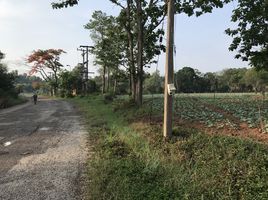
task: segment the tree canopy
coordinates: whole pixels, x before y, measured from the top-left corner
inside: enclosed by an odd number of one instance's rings
[[[126,0],[122,1],[116,0],[109,0],[114,4],[120,7],[121,9],[119,16],[115,17],[107,16],[99,11],[94,13],[91,20],[85,27],[91,30],[91,36],[95,44],[96,49],[95,52],[97,59],[96,59],[103,68],[103,74],[105,74],[108,64],[103,62],[111,61],[110,57],[112,49],[118,49],[113,42],[116,40],[115,34],[121,34],[122,38],[121,41],[126,40],[121,46],[125,46],[125,53],[120,54],[125,57],[127,67],[127,71],[130,75],[129,78],[132,97],[139,106],[142,102],[144,72],[144,68],[155,62],[155,56],[160,54],[165,48],[160,39],[164,34],[163,27],[160,26],[164,19],[167,11],[166,0]],[[185,13],[189,16],[199,16],[203,14],[212,12],[213,8],[221,8],[224,4],[229,2],[231,0],[211,0],[205,1],[201,0],[193,1],[189,1],[175,0],[175,7],[176,13]],[[64,0],[52,3],[52,8],[64,8],[69,6],[73,6],[79,3],[79,0]],[[108,25],[113,24],[113,19],[117,25],[126,32],[124,33],[116,31],[110,26]],[[113,29],[108,37],[107,30]],[[104,46],[107,46],[109,50],[106,52]],[[105,81],[103,81],[103,88],[105,88]],[[120,66],[120,61],[116,63]],[[105,75],[103,75],[103,80],[105,80]],[[106,23],[106,27],[102,26]],[[118,53],[114,55],[121,55]]]
[[[5,54],[0,51],[0,97],[12,95],[10,96],[17,96],[17,92],[16,92],[14,84],[16,76],[16,73],[12,72],[8,72],[8,70],[7,66],[3,63],[2,64],[2,59],[4,59],[5,55]],[[1,106],[1,101],[0,103],[0,108]]]
[[[236,58],[240,58],[245,61],[250,61],[251,65],[255,66],[258,70],[264,68],[268,70],[268,0],[238,0],[237,8],[233,10],[233,13],[231,21],[237,24],[237,28],[233,29],[228,28],[225,32],[229,35],[233,37],[233,41],[229,48],[231,51],[238,50]]]
[[[28,56],[27,61],[28,63],[32,64],[32,67],[30,71],[30,75],[37,73],[40,73],[45,80],[51,82],[49,83],[53,86],[54,90],[53,92],[56,93],[57,92],[58,82],[58,73],[63,65],[59,62],[60,56],[63,52],[64,54],[66,52],[61,49],[51,49],[43,50],[39,49],[39,50],[34,51]],[[48,76],[46,71],[47,69],[52,70],[54,77]]]

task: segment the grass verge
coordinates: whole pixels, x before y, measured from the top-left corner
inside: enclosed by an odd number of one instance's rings
[[[27,98],[26,98],[22,96],[15,97],[9,96],[3,96],[5,97],[0,97],[0,109],[6,108],[21,104],[27,102]]]
[[[162,141],[161,127],[156,125],[153,126],[133,118],[143,113],[142,109],[124,106],[115,109],[111,103],[103,103],[102,97],[94,96],[73,99],[83,113],[88,126],[89,138],[90,142],[93,146],[93,154],[89,160],[88,173],[89,182],[88,199],[214,199],[268,199],[268,146],[248,140],[224,136],[212,136],[190,129],[180,127],[174,128],[174,137],[169,141]]]

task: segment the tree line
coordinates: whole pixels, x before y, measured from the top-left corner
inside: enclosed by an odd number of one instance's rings
[[[3,97],[8,96],[13,97],[17,97],[18,94],[15,88],[14,81],[15,83],[16,74],[13,72],[8,72],[7,66],[1,61],[4,59],[5,55],[4,53],[0,51],[0,99],[3,99]],[[1,101],[0,103],[1,105]]]
[[[156,56],[165,51],[165,45],[163,44],[164,30],[162,23],[165,17],[167,8],[164,0],[127,0],[123,1],[109,0],[121,9],[118,16],[109,16],[105,13],[101,11],[95,11],[87,24],[83,27],[90,31],[90,35],[93,42],[94,47],[91,52],[95,57],[94,65],[99,66],[99,72],[100,76],[96,77],[94,81],[89,81],[90,91],[101,90],[102,94],[107,93],[119,94],[128,92],[137,105],[142,105],[142,94],[151,90],[146,89],[148,84],[154,85],[154,82],[146,79],[151,76],[145,73],[145,68],[149,67],[156,62]],[[261,0],[257,0],[255,4],[251,2],[243,0],[239,0],[237,6],[233,12],[232,21],[238,23],[237,29],[227,29],[226,33],[234,38],[229,50],[238,50],[236,57],[245,60],[249,60],[251,65],[259,70],[251,73],[261,79],[258,71],[263,70],[267,70],[267,27],[265,21],[267,21],[267,2]],[[51,95],[58,95],[59,88],[61,95],[72,96],[70,92],[79,94],[82,90],[80,86],[83,79],[81,66],[77,66],[74,72],[64,72],[60,69],[64,66],[59,62],[60,55],[65,52],[60,49],[39,50],[32,51],[32,53],[27,60],[32,66],[31,73],[40,73],[49,86]],[[208,74],[202,75],[198,71],[184,67],[183,71],[176,72],[175,77],[175,84],[177,87],[177,92],[211,92],[212,90],[223,91],[242,91],[242,86],[246,92],[246,83],[238,85],[233,81],[229,81],[227,85],[220,84],[222,80],[221,77],[212,73]],[[175,0],[175,6],[176,14],[185,13],[189,16],[195,15],[196,16],[211,12],[215,8],[222,8],[225,4],[230,2],[230,0],[186,1]],[[77,5],[79,0],[67,0],[52,4],[52,8],[59,8]],[[254,90],[258,91],[261,89],[255,85]],[[47,69],[52,72],[47,75]],[[247,24],[252,24],[252,26],[247,26]],[[161,91],[159,87],[156,91]],[[263,85],[259,82],[257,85]],[[260,72],[264,75],[264,71]],[[158,76],[156,74],[151,77]]]
[[[20,75],[19,76],[18,71],[14,70],[10,72],[8,71],[8,67],[3,61],[5,55],[1,50],[0,53],[0,108],[3,108],[11,106],[25,101],[25,99],[19,97],[19,94],[23,92],[32,92],[37,89],[40,89],[40,85],[41,85],[43,81],[41,78],[34,76],[29,76],[26,74]]]
[[[190,67],[183,67],[183,68],[174,73],[174,81],[177,93],[211,93],[216,92],[220,93],[239,92],[256,92],[264,94],[266,92],[268,84],[268,73],[265,69],[259,70],[252,68],[231,68],[225,69],[219,72],[212,72],[202,73],[198,70]],[[81,65],[78,65],[71,71],[61,69],[58,75],[58,85],[59,95],[63,97],[71,97],[77,95],[84,95],[84,91],[82,89],[83,79]],[[106,77],[106,87],[107,91],[106,95],[131,95],[131,89],[129,86],[129,78],[122,72],[123,76],[117,77],[110,75],[110,78]],[[143,94],[162,94],[164,90],[164,76],[162,76],[158,70],[153,73],[144,73],[143,83]],[[88,80],[88,89],[87,93],[102,93],[103,89],[103,78],[101,74]]]
[[[218,72],[212,72],[202,73],[198,70],[190,67],[183,67],[183,68],[174,73],[174,81],[177,93],[211,93],[216,92],[220,93],[237,92],[254,92],[263,93],[267,90],[268,82],[268,72],[265,70],[258,70],[254,68],[228,68]],[[71,71],[64,70],[59,73],[59,88],[61,96],[65,96],[70,97],[74,95],[83,95],[82,86],[83,79],[79,64]],[[164,90],[164,76],[162,76],[158,70],[153,73],[145,73],[143,81],[143,94],[161,94]],[[106,80],[107,82],[106,88],[110,88],[108,94],[117,95],[131,95],[131,89],[129,86],[129,79],[125,73],[125,76],[117,77],[111,76]],[[101,93],[103,89],[103,79],[102,74],[88,80],[88,93]]]
[[[144,87],[146,74],[144,69],[157,61],[155,57],[165,50],[165,46],[163,44],[164,30],[161,25],[167,12],[166,1],[162,0],[110,0],[110,2],[120,8],[120,12],[118,16],[107,16],[107,14],[101,11],[94,12],[90,21],[84,26],[91,32],[91,38],[94,44],[94,48],[92,52],[95,56],[95,64],[99,66],[102,80],[102,93],[105,93],[116,87],[120,79],[128,78],[129,82],[128,86],[131,96],[139,106],[142,104],[142,96]],[[268,58],[267,53],[267,43],[268,39],[267,24],[268,3],[264,0],[249,1],[247,0],[237,0],[237,8],[234,8],[231,20],[237,24],[237,28],[233,29],[227,29],[225,33],[233,37],[233,41],[229,49],[238,51],[236,58],[240,58],[244,60],[249,60],[251,65],[259,69],[267,69]],[[175,0],[175,7],[176,14],[186,13],[189,16],[199,16],[205,13],[210,13],[215,8],[221,8],[226,4],[234,0],[206,0],[189,1]],[[66,0],[52,3],[52,8],[64,8],[69,6],[73,6],[79,3],[79,0]],[[198,76],[198,81],[203,84],[204,77]],[[199,87],[198,91],[204,90],[205,87]],[[182,88],[177,90],[186,90]],[[193,90],[191,86],[192,92],[198,89]],[[112,83],[110,79],[114,80]]]
[[[39,92],[53,95],[56,90],[57,95],[64,97],[71,97],[77,95],[85,95],[82,89],[83,79],[83,67],[79,64],[70,71],[67,71],[60,62],[60,55],[65,51],[48,49],[49,50],[35,50],[27,59],[29,63],[33,63],[30,73],[31,74],[38,70],[43,78],[31,76],[27,74],[18,75],[17,71],[8,72],[6,65],[1,62],[5,55],[1,51],[0,58],[0,96],[11,96],[15,97],[22,92],[30,92],[39,91]],[[258,92],[265,93],[268,83],[268,73],[265,69],[249,68],[230,68],[219,72],[211,73],[213,72],[202,73],[196,69],[189,67],[184,67],[173,74],[177,93],[192,93],[215,92]],[[96,76],[87,81],[88,89],[87,93],[98,93],[103,92],[104,86],[106,92],[114,95],[131,94],[130,80],[126,71],[118,69],[117,73],[110,72],[109,76],[104,76],[100,69],[100,75]],[[143,94],[159,94],[163,93],[164,87],[164,77],[160,75],[159,70],[151,74],[144,72],[143,79]],[[46,69],[50,69],[55,66],[54,73],[48,73]],[[105,79],[105,86],[103,80],[103,79]]]
[[[175,81],[177,92],[191,93],[194,92],[255,92],[265,92],[268,81],[268,72],[264,70],[259,70],[259,71],[254,68],[232,68],[226,69],[220,72],[214,73],[210,72],[206,73],[200,73],[199,71],[189,67],[185,67],[175,73]]]

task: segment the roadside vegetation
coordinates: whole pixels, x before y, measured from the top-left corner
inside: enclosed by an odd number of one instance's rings
[[[22,103],[27,101],[26,99],[18,96],[19,92],[16,90],[14,82],[15,82],[16,77],[16,73],[14,72],[9,73],[6,66],[2,63],[2,59],[4,58],[4,54],[0,51],[0,109],[8,107]]]
[[[85,64],[77,64],[68,72],[60,62],[60,55],[65,52],[60,49],[35,50],[28,58],[28,62],[32,67],[31,73],[40,73],[49,87],[52,95],[64,97],[76,97],[71,100],[79,107],[84,116],[88,128],[91,154],[88,163],[88,199],[216,199],[268,199],[268,172],[267,122],[268,114],[266,110],[267,101],[265,96],[268,80],[267,65],[261,61],[264,57],[265,47],[261,51],[251,52],[255,44],[247,44],[247,48],[237,58],[246,54],[252,68],[231,68],[215,73],[202,73],[196,69],[185,66],[174,72],[174,82],[177,94],[174,100],[174,121],[173,138],[164,142],[162,135],[164,79],[157,70],[151,74],[146,73],[144,69],[157,63],[157,56],[166,49],[162,43],[165,33],[161,27],[166,11],[162,1],[138,1],[110,1],[121,8],[119,16],[109,16],[101,11],[95,11],[84,28],[89,30],[92,42],[90,53],[94,55],[94,65],[99,66],[98,75],[88,78],[88,70]],[[177,2],[177,12],[198,16],[207,12],[211,12],[214,7],[222,7],[227,1],[210,1],[187,4]],[[248,36],[235,37],[230,50],[239,49],[239,44],[248,41]],[[76,5],[78,1],[66,1],[52,6],[58,8]],[[228,30],[227,34],[235,36],[238,31]],[[267,42],[265,35],[257,46]],[[229,93],[228,95],[217,94],[224,92]],[[236,11],[233,15],[242,15]],[[92,94],[103,94],[96,97]],[[192,93],[204,93],[198,95]]]
[[[117,16],[110,16],[102,11],[94,11],[90,20],[83,27],[90,32],[92,46],[87,46],[85,53],[83,49],[83,63],[79,63],[67,72],[60,60],[61,55],[66,52],[61,49],[35,49],[27,58],[27,62],[31,67],[30,74],[40,74],[44,81],[31,85],[34,90],[43,90],[52,96],[75,97],[71,100],[76,104],[84,115],[88,130],[92,153],[88,165],[88,199],[226,199],[268,199],[268,113],[267,108],[268,102],[265,95],[268,83],[268,56],[267,17],[268,3],[264,0],[237,0],[230,20],[235,23],[232,29],[226,29],[225,33],[233,38],[229,50],[238,52],[235,57],[249,62],[250,68],[229,68],[217,73],[203,73],[186,65],[174,73],[174,82],[177,94],[174,99],[174,120],[173,137],[169,140],[163,140],[162,133],[164,79],[157,70],[151,74],[145,73],[146,69],[158,64],[158,56],[167,50],[163,42],[166,38],[164,26],[165,17],[167,13],[167,1],[159,0],[128,0],[124,1],[110,0],[112,6],[116,6],[120,9]],[[177,0],[174,7],[175,14],[181,14],[198,17],[211,12],[216,8],[221,8],[233,0],[181,1]],[[16,83],[16,73],[9,73],[6,66],[0,63],[0,106],[4,98],[17,100],[22,86]],[[86,53],[94,54],[94,65],[99,66],[99,73],[93,78],[89,78],[88,63],[84,57]],[[56,0],[51,4],[54,9],[64,8],[78,4],[80,0]],[[5,54],[0,53],[0,62]],[[227,92],[228,96],[217,94]],[[211,93],[199,95],[191,93]],[[4,108],[10,104],[4,103]],[[103,96],[92,95],[97,93]]]
[[[258,140],[241,137],[236,137],[219,134],[209,134],[203,129],[186,126],[181,123],[175,122],[172,139],[168,141],[163,141],[161,123],[154,119],[150,123],[148,115],[149,106],[145,104],[139,108],[132,102],[122,98],[111,101],[105,100],[99,96],[90,96],[81,98],[77,97],[72,100],[79,108],[85,117],[88,128],[91,151],[88,169],[88,183],[89,199],[268,199],[268,172],[268,149],[267,144],[256,142]]]
[[[10,107],[19,104],[27,102],[29,97],[31,97],[34,92],[38,92],[40,94],[46,94],[50,93],[48,87],[40,77],[34,76],[30,76],[25,73],[23,74],[18,74],[18,71],[15,70],[10,72],[8,69],[8,65],[3,62],[5,55],[0,50],[0,109]]]

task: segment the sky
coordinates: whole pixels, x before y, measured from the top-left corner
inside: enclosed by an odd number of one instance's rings
[[[82,27],[90,20],[92,13],[96,10],[101,10],[109,15],[117,15],[120,9],[108,0],[100,0],[96,1],[90,0],[81,0],[78,5],[67,9],[53,10],[51,6],[52,0],[0,0],[0,50],[6,54],[5,62],[11,71],[15,69],[22,73],[28,72],[30,67],[25,65],[25,59],[33,50],[55,48],[65,50],[67,53],[61,56],[61,62],[68,70],[83,60],[77,49],[80,45],[92,45],[89,35],[89,31]],[[215,72],[232,67],[247,67],[249,63],[234,59],[235,53],[228,50],[232,38],[225,34],[224,29],[235,26],[230,22],[232,9],[236,6],[232,3],[223,8],[214,10],[212,14],[206,14],[200,17],[190,17],[183,15],[176,15],[175,20],[175,40],[176,50],[174,70],[176,71],[185,66],[191,67],[197,69],[202,72]],[[159,57],[158,67],[153,65],[146,71],[151,72],[155,71],[157,67],[161,74],[164,74],[165,53]],[[89,71],[96,72],[98,67],[93,65],[94,56],[90,56],[90,67]],[[163,40],[164,44],[167,41]]]

